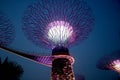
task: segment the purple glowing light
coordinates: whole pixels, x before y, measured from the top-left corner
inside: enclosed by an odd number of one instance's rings
[[[110,64],[111,67],[110,68],[115,71],[119,73],[120,75],[120,60],[118,59],[114,61]]]
[[[38,62],[40,64],[51,67],[53,58],[52,56],[45,56],[35,55],[31,55],[36,58],[32,59],[34,61]]]
[[[33,61],[38,62],[40,64],[50,67],[52,67],[52,61],[54,61],[56,59],[60,58],[64,58],[68,59],[71,63],[73,65],[75,61],[73,57],[68,55],[58,55],[50,56],[46,56],[34,55],[30,55],[35,58],[31,59],[30,57],[27,57]]]
[[[47,56],[35,55],[36,54],[32,55],[34,54],[29,54],[19,51],[13,50],[15,49],[11,49],[7,47],[5,47],[0,45],[0,49],[3,50],[7,51],[8,52],[12,53],[19,56],[30,60],[38,63],[49,67],[52,67],[52,61],[54,61],[56,59],[61,58],[65,58],[69,60],[72,65],[73,65],[75,61],[74,59],[75,58],[70,55],[54,55],[50,56],[52,55]]]
[[[94,25],[94,17],[92,11],[88,5],[87,4],[87,3],[82,0],[42,0],[39,2],[37,2],[31,5],[29,5],[25,12],[22,21],[23,19],[23,24],[22,28],[25,33],[25,34],[29,40],[33,42],[35,44],[39,46],[46,46],[52,48],[59,45],[61,46],[68,47],[77,42],[80,42],[87,38],[89,34],[92,30]],[[61,28],[60,26],[61,24]],[[62,31],[62,35],[61,33]],[[65,33],[66,31],[66,35]]]
[[[120,75],[120,50],[117,51],[112,53],[101,58],[100,57],[100,61],[99,59],[97,63],[97,68],[104,70],[112,70],[118,72]]]
[[[64,46],[62,44],[66,43],[66,42],[70,43],[74,40],[71,40],[75,37],[71,35],[73,35],[73,29],[71,25],[67,22],[63,21],[55,21],[53,22],[52,22],[48,25],[47,30],[48,28],[47,32],[48,30],[47,34],[47,38],[53,42],[53,43],[57,45],[58,44]]]

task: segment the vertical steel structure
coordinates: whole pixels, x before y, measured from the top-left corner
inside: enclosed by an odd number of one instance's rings
[[[69,50],[67,48],[61,47],[57,47],[53,49],[52,54],[53,56],[57,56],[55,57],[57,58],[53,59],[52,64],[51,79],[52,80],[75,80],[75,78],[72,65],[74,63],[74,59],[71,55],[70,57]]]

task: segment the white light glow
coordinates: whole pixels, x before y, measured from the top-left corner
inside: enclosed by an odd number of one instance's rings
[[[120,73],[120,60],[116,60],[112,62],[112,66],[113,70],[118,71],[116,72]]]
[[[64,43],[72,36],[73,30],[72,26],[70,26],[70,24],[66,22],[62,21],[53,21],[55,22],[51,22],[48,26],[50,27],[48,31],[48,39],[49,39],[56,44],[59,44]]]

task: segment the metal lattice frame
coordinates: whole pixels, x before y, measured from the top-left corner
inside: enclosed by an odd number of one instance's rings
[[[15,36],[14,35],[14,31],[15,33],[14,27],[11,23],[11,22],[6,15],[3,14],[5,13],[0,12],[0,45],[4,45],[5,46],[11,43],[12,43],[13,40]]]
[[[91,31],[94,24],[94,18],[92,12],[92,11],[88,5],[82,0],[42,0],[39,2],[37,2],[32,5],[28,6],[28,7],[25,12],[22,20],[23,24],[23,26],[22,28],[25,33],[25,34],[29,40],[30,40],[34,43],[39,46],[43,46],[47,44],[50,48],[54,46],[56,46],[47,38],[47,34],[48,30],[46,29],[49,23],[56,21],[64,21],[68,23],[73,27],[74,33],[74,38],[72,42],[69,41],[64,44],[68,46],[69,46],[75,42],[75,41],[79,41],[80,42],[88,37],[88,35]]]

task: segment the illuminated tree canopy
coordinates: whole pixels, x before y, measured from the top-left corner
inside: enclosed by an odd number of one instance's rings
[[[30,40],[34,43],[39,46],[43,46],[46,45],[52,48],[58,45],[62,45],[63,46],[68,47],[75,42],[78,41],[80,42],[88,37],[88,35],[91,31],[94,24],[94,19],[92,11],[90,8],[87,4],[87,3],[82,0],[42,0],[39,2],[37,2],[33,4],[28,6],[28,7],[24,13],[24,15],[22,19],[23,26],[22,28],[25,33],[25,34],[29,40]],[[49,35],[50,30],[53,31],[52,33],[52,35],[56,35],[50,38]],[[62,37],[60,39],[56,38],[57,33],[59,33],[58,36]],[[60,29],[62,30],[55,30],[54,31],[52,29]],[[61,31],[63,32],[63,34],[60,34],[60,32]],[[72,35],[67,35],[67,33],[71,34]],[[66,35],[64,35],[64,33],[65,32],[66,32]],[[66,25],[66,29],[64,28]],[[68,30],[68,31],[66,30],[67,28]],[[56,39],[58,40],[56,41],[55,39]],[[52,28],[53,26],[54,28]],[[66,38],[63,38],[64,37]],[[63,40],[64,39],[66,40]]]
[[[115,70],[116,71],[117,70],[118,72],[118,69],[120,73],[120,50],[119,50],[115,52],[114,52],[99,59],[97,63],[97,68],[104,70]]]

